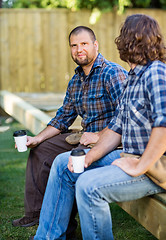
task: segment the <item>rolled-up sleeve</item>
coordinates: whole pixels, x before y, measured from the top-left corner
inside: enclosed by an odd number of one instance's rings
[[[66,95],[64,99],[62,107],[59,108],[57,112],[55,117],[51,119],[52,120],[48,123],[48,127],[50,125],[58,129],[63,132],[66,131],[67,131],[68,127],[72,125],[77,116],[78,115],[71,98],[70,96],[69,87],[66,93]]]
[[[122,135],[122,115],[120,111],[120,105],[119,105],[116,110],[115,112],[115,116],[114,117],[110,122],[108,125],[108,128],[121,135]]]
[[[157,62],[155,63],[157,64],[153,66],[153,71],[150,72],[149,77],[147,83],[147,87],[148,93],[150,100],[150,106],[152,113],[152,119],[153,123],[152,127],[166,127],[166,68],[164,65]]]

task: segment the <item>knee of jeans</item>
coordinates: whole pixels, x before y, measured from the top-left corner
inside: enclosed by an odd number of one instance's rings
[[[84,172],[86,173],[80,175],[77,181],[75,186],[76,194],[76,199],[80,199],[79,198],[81,199],[87,196],[90,191],[91,188],[90,183],[87,179],[88,179],[86,175],[87,175],[87,172]]]
[[[59,173],[64,171],[67,167],[68,162],[70,153],[68,152],[60,154],[54,159],[51,169],[51,171],[56,171],[56,169]]]

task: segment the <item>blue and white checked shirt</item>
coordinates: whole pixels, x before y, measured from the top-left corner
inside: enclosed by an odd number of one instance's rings
[[[126,83],[126,87],[119,105],[116,110],[115,117],[110,123],[108,127],[114,131],[122,135],[123,151],[127,153],[142,155],[147,145],[149,138],[151,134],[152,128],[157,127],[166,127],[166,64],[159,61],[149,62],[146,66],[137,65],[134,70],[130,70]]]
[[[123,82],[127,76],[127,71],[123,69],[120,65],[113,63],[107,60],[99,53],[88,76],[85,76],[83,70],[79,65],[75,70],[75,74],[68,84],[66,95],[64,99],[63,106],[58,110],[56,116],[47,124],[55,127],[63,132],[67,131],[68,127],[72,124],[78,115],[82,116],[82,120],[81,124],[84,131],[93,132],[100,131],[107,126],[113,116],[120,96],[123,89]]]

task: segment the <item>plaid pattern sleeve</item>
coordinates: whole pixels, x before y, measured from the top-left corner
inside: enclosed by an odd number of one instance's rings
[[[149,112],[149,114],[151,119],[152,119],[153,123],[152,122],[152,127],[166,127],[166,66],[165,64],[161,64],[159,61],[155,61],[154,64],[151,65],[148,72],[148,76],[147,78],[146,85],[148,97],[150,100],[150,105],[149,107],[152,113],[151,116]]]
[[[63,104],[58,110],[55,117],[51,119],[51,121],[47,124],[55,127],[63,132],[67,131],[68,127],[72,124],[78,115],[78,114],[74,105],[74,101],[73,103],[72,98],[70,95],[71,89],[74,90],[73,83],[72,79],[69,83],[66,93],[66,95],[64,99]]]

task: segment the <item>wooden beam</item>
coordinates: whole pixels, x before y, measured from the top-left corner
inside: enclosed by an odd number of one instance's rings
[[[47,123],[50,121],[51,117],[38,109],[34,107],[30,104],[24,101],[24,100],[17,96],[16,95],[4,90],[5,91],[0,91],[0,105],[4,111],[10,115],[14,118],[21,123],[29,130],[34,134],[37,134],[46,127]]]
[[[166,240],[166,207],[164,204],[157,200],[152,197],[147,197],[140,199],[126,202],[118,203],[118,205],[134,218],[143,226],[149,231],[158,239],[162,240]]]

